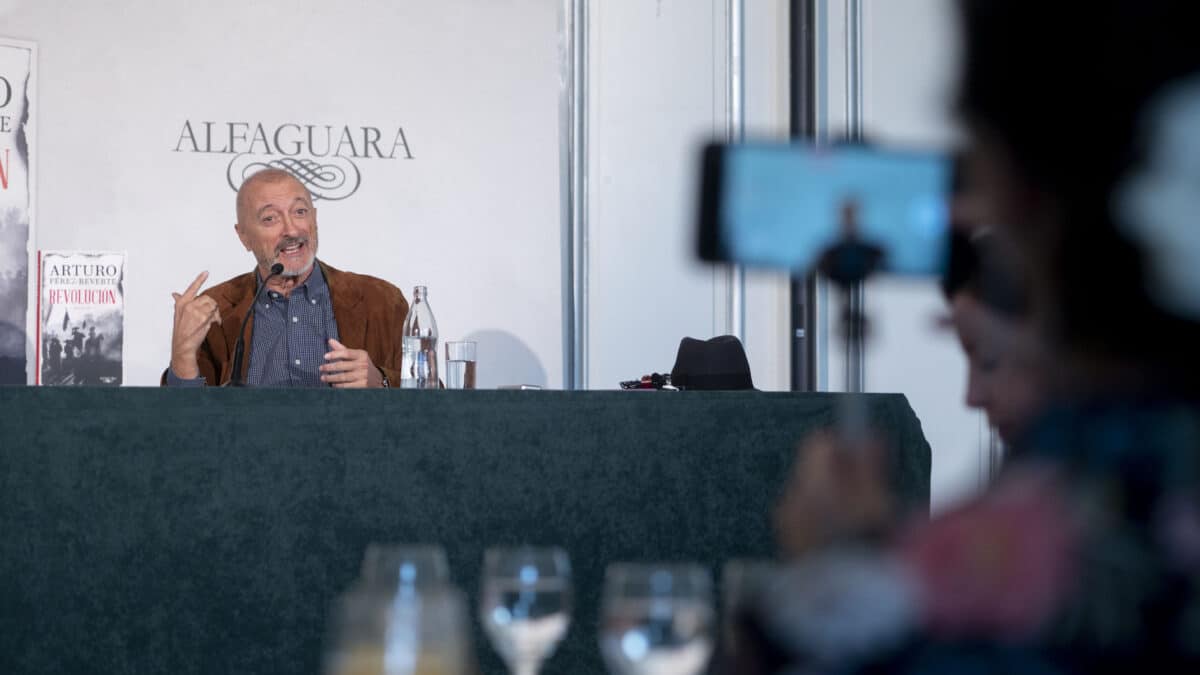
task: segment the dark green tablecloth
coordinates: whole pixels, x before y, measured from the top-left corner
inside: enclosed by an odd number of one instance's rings
[[[572,630],[544,671],[549,674],[602,672],[594,638],[603,567],[614,560],[698,560],[713,567],[732,557],[769,555],[772,550],[769,515],[799,437],[832,422],[837,396],[818,394],[615,392],[474,392],[95,389],[0,387],[0,673],[317,673],[329,602],[356,577],[362,551],[370,541],[439,542],[447,547],[454,579],[475,598],[483,548],[493,544],[558,544],[570,551],[577,590]],[[870,418],[894,443],[891,466],[894,487],[908,508],[928,509],[930,451],[908,402],[900,395],[871,395]],[[481,664],[486,672],[500,672],[489,647],[476,635]]]

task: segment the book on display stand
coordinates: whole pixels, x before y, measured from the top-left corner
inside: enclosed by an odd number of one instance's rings
[[[103,386],[119,386],[123,379],[124,288],[125,253],[100,251],[39,251],[37,286],[37,345],[36,384],[41,385],[72,386],[96,385]]]

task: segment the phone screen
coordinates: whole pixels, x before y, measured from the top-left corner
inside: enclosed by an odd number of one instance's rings
[[[930,275],[939,273],[944,264],[948,216],[948,197],[952,170],[949,158],[931,153],[898,152],[862,146],[816,147],[797,143],[712,145],[706,155],[701,231],[702,257],[801,272],[809,271],[827,248],[848,232],[883,249],[882,269],[899,275]]]

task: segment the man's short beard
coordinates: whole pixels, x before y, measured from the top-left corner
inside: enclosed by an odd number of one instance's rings
[[[315,252],[309,257],[308,261],[298,268],[286,268],[277,276],[287,278],[301,277],[309,273],[315,265]],[[277,255],[271,258],[259,258],[258,262],[261,269],[268,270],[276,263],[279,262],[279,256]],[[264,275],[270,272],[263,272]]]
[[[288,237],[277,246],[274,258],[268,262],[268,267],[279,261],[283,249],[295,243],[301,243],[308,248],[309,255],[307,261],[301,266],[297,268],[285,268],[280,276],[285,277],[298,277],[306,275],[310,272],[315,262],[316,250],[316,237],[314,232],[314,236],[302,237]]]
[[[312,269],[315,262],[315,254],[310,256],[308,262],[298,269],[291,269],[285,268],[281,275],[284,277],[299,277],[308,274]]]

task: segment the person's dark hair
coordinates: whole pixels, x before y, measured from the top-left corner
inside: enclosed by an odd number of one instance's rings
[[[1021,319],[1028,315],[1029,303],[1026,291],[1015,275],[1004,265],[1003,258],[994,249],[992,235],[982,232],[972,235],[955,228],[949,239],[947,263],[941,282],[942,291],[947,301],[951,301],[961,293],[971,296],[987,307],[1010,319]]]
[[[952,220],[946,248],[945,266],[940,281],[941,289],[946,300],[951,302],[959,293],[966,293],[991,309],[1011,319],[1026,318],[1029,312],[1029,299],[1024,283],[996,249],[993,235],[978,223],[961,222],[955,214],[956,210],[951,208]],[[965,155],[957,152],[951,159],[950,197],[954,200],[962,199],[967,193]]]
[[[1054,232],[1022,233],[1041,247],[1040,261],[1048,265],[1057,338],[1077,352],[1145,364],[1167,373],[1180,373],[1179,359],[1189,360],[1200,335],[1200,324],[1166,313],[1153,302],[1144,284],[1147,261],[1135,243],[1121,235],[1111,209],[1116,188],[1144,158],[1142,115],[1146,105],[1168,85],[1200,71],[1200,40],[1196,37],[1200,8],[1198,0],[1097,0],[1085,4],[1034,0],[959,0],[964,31],[965,59],[958,103],[959,113],[971,128],[999,142],[1032,193],[1049,200],[1056,212]]]
[[[960,292],[971,287],[978,268],[978,256],[966,233],[958,231],[953,231],[948,243],[945,269],[940,284],[944,297],[949,301]]]

